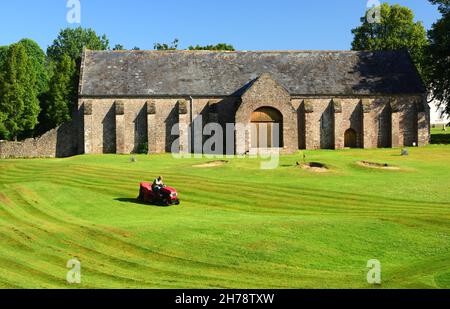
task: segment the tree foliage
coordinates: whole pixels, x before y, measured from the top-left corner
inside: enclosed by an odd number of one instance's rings
[[[212,45],[201,46],[199,45],[194,46],[190,46],[189,45],[188,50],[202,50],[221,51],[235,51],[235,49],[233,45],[231,45],[224,43],[218,43],[220,44]]]
[[[201,50],[222,51],[235,51],[235,49],[232,45],[224,43],[218,43],[220,44],[212,45],[207,45],[203,46],[199,45],[192,46],[192,45],[188,47],[188,50]],[[180,40],[176,39],[171,43],[170,44],[164,43],[155,43],[154,45],[154,49],[157,50],[163,51],[178,50],[179,45],[179,41]]]
[[[93,30],[79,27],[74,29],[68,28],[61,30],[57,38],[47,50],[47,54],[51,79],[50,86],[50,90],[46,97],[42,112],[40,118],[45,125],[40,129],[41,132],[58,125],[70,119],[72,115],[72,108],[76,106],[77,101],[78,87],[80,72],[81,57],[84,48],[95,50],[105,50],[109,49],[109,41],[105,35],[100,36]]]
[[[46,56],[44,52],[36,42],[30,39],[22,39],[16,44],[22,45],[25,49],[28,57],[31,63],[31,68],[36,74],[36,89],[38,96],[44,94],[48,89],[49,75],[48,73]]]
[[[171,44],[163,43],[155,43],[154,45],[154,49],[157,50],[163,51],[166,50],[176,50],[178,49],[179,41],[178,39],[174,39],[174,40]]]
[[[406,7],[401,6],[397,4],[391,6],[385,2],[379,7],[381,18],[380,23],[370,23],[366,17],[361,18],[362,25],[352,30],[354,37],[352,44],[352,50],[394,50],[407,49],[409,52],[419,72],[425,81],[427,76],[425,66],[425,54],[428,43],[426,35],[426,30],[421,22],[414,22],[414,14],[412,10]]]
[[[116,44],[113,48],[112,50],[115,51],[121,51],[125,50],[124,46],[121,44]]]
[[[428,55],[427,59],[431,91],[436,99],[442,102],[446,107],[446,111],[450,114],[450,0],[430,0],[431,3],[439,5],[439,10],[442,16],[432,27],[428,33],[430,44],[427,55]]]
[[[13,44],[8,48],[5,59],[1,69],[2,73],[0,80],[0,138],[7,139],[15,139],[20,138],[35,127],[38,121],[38,116],[40,109],[37,97],[36,84],[36,73],[33,69],[33,64],[27,54],[26,48],[21,44]]]
[[[48,121],[46,125],[50,127],[50,128],[58,126],[71,119],[71,115],[76,101],[77,95],[78,80],[73,78],[77,75],[75,73],[77,69],[75,61],[67,55],[63,55],[61,61],[57,62],[53,75],[50,81],[50,87],[46,102],[45,117]]]
[[[441,13],[444,14],[448,13],[450,10],[450,0],[430,0],[431,3],[439,6],[438,7],[438,8]]]
[[[8,47],[9,46],[0,46],[0,68],[1,68],[6,58]],[[1,71],[0,73],[1,75]]]
[[[70,28],[63,29],[53,43],[47,50],[47,56],[52,61],[61,61],[65,54],[67,55],[72,59],[78,62],[81,57],[83,49],[86,48],[94,50],[107,50],[109,47],[109,41],[106,36],[107,35],[98,36],[94,30],[79,27],[74,29]]]

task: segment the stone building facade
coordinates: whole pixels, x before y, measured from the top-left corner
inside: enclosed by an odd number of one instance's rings
[[[149,153],[174,152],[173,144],[180,136],[189,135],[189,139],[181,138],[175,151],[202,152],[195,145],[204,143],[207,137],[193,130],[193,124],[201,118],[201,128],[212,122],[220,123],[226,135],[234,139],[233,153],[244,154],[256,147],[278,147],[287,154],[302,149],[325,149],[395,147],[425,145],[429,142],[429,109],[425,99],[425,89],[407,52],[342,52],[322,51],[262,52],[146,51],[108,52],[85,51],[80,88],[79,111],[81,126],[78,152],[83,153],[135,153],[141,143],[148,143]],[[253,132],[251,126],[234,127],[232,132],[227,131],[229,123],[252,124],[279,124],[280,140],[276,145],[270,141],[275,136],[271,130],[261,129],[269,143],[261,145],[254,141],[261,136],[261,130]],[[172,131],[176,123],[187,129]]]
[[[245,154],[257,148],[278,148],[284,153],[292,153],[302,149],[324,149],[398,147],[428,144],[430,136],[430,113],[423,84],[407,51],[373,52],[331,51],[227,52],[197,51],[95,51],[85,50],[82,62],[78,106],[74,117],[73,144],[74,154],[95,154],[110,153],[127,154],[137,152],[145,143],[150,154],[169,152],[202,152],[202,146],[209,137],[194,129],[196,125],[203,129],[210,123],[219,123],[233,147],[222,147],[227,154]],[[242,124],[232,128],[226,124]]]

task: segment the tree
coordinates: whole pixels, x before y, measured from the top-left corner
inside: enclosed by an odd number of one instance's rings
[[[116,44],[112,50],[115,51],[121,51],[125,50],[124,46],[120,44]]]
[[[105,50],[109,49],[109,42],[105,35],[99,36],[91,29],[84,29],[79,27],[74,29],[68,28],[61,30],[57,39],[55,39],[52,45],[48,47],[47,52],[51,74],[51,88],[45,99],[43,110],[40,116],[41,123],[40,133],[64,122],[72,117],[72,109],[77,103],[78,84],[80,73],[81,56],[84,48],[95,50]],[[63,87],[70,87],[64,90]],[[75,69],[71,68],[74,64]]]
[[[36,89],[38,96],[39,96],[46,92],[48,89],[49,76],[47,68],[47,63],[46,56],[44,52],[36,42],[30,39],[22,39],[16,44],[22,45],[25,49],[32,66],[30,69],[36,73]]]
[[[31,64],[31,68],[36,74],[36,82],[35,86],[38,100],[39,100],[40,108],[41,111],[45,110],[46,101],[46,97],[48,93],[49,87],[49,79],[50,69],[48,65],[46,56],[44,52],[36,42],[30,39],[21,39],[17,44],[21,45],[25,48],[26,52]],[[42,114],[41,112],[38,118],[38,123],[33,131],[28,132],[25,137],[31,136],[33,135],[42,133],[41,128],[45,126],[45,119],[42,118]]]
[[[203,50],[222,51],[235,51],[235,48],[231,45],[223,43],[220,43],[216,45],[210,45],[202,46],[198,45],[194,46],[190,46],[189,45],[188,50]]]
[[[155,43],[154,45],[154,49],[157,50],[163,51],[166,50],[177,50],[178,48],[179,41],[178,39],[174,39],[174,40],[170,45],[165,43]]]
[[[439,5],[439,10],[442,16],[432,27],[428,34],[430,45],[428,49],[427,57],[430,85],[430,89],[435,99],[440,100],[446,108],[447,113],[450,113],[450,32],[450,0],[429,0],[434,4]]]
[[[444,14],[448,13],[450,9],[450,0],[430,0],[431,3],[439,6],[438,7],[438,8],[441,13]]]
[[[136,46],[131,49],[134,51],[140,51],[140,48]]]
[[[1,82],[2,71],[3,70],[1,70],[3,66],[7,55],[8,47],[9,46],[0,46],[0,80]]]
[[[94,50],[107,50],[109,47],[109,42],[106,35],[98,36],[94,30],[90,29],[84,29],[79,27],[74,29],[68,28],[61,30],[57,39],[55,39],[52,45],[48,47],[47,52],[48,58],[53,61],[60,61],[64,55],[68,55],[70,58],[79,62],[82,54],[83,48],[86,48]]]
[[[361,18],[362,25],[352,30],[354,37],[352,44],[352,50],[394,50],[407,49],[409,52],[421,76],[426,80],[425,59],[425,54],[428,43],[425,29],[422,22],[414,22],[414,14],[411,9],[397,5],[391,5],[384,3],[379,7],[380,11],[381,19],[379,23],[371,22],[365,17]]]
[[[5,139],[12,139],[16,140],[21,137],[27,132],[34,129],[38,121],[38,116],[40,109],[36,89],[36,72],[32,69],[33,65],[27,54],[26,49],[22,44],[13,44],[8,49],[5,60],[1,69],[2,73],[0,84],[0,138]]]
[[[45,96],[48,90],[49,74],[47,66],[47,62],[45,53],[39,46],[36,42],[30,39],[22,39],[16,44],[24,47],[29,61],[30,61],[30,66],[28,70],[33,72],[36,76],[35,81],[35,92],[40,103],[40,109],[44,104]],[[0,68],[5,61],[7,53],[9,47],[5,46],[0,48]],[[22,133],[22,137],[31,136],[33,132],[29,131],[26,133]]]
[[[8,46],[0,46],[0,68],[3,64],[7,54]]]
[[[45,116],[48,121],[47,125],[51,128],[58,126],[71,119],[71,113],[74,107],[73,105],[76,100],[77,94],[77,87],[78,80],[74,80],[75,72],[77,69],[75,61],[67,55],[63,55],[61,61],[56,64],[55,71],[50,82],[50,87],[46,103]]]

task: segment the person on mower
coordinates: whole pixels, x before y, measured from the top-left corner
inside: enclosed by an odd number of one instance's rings
[[[159,196],[161,196],[161,191],[164,187],[163,178],[164,177],[160,176],[159,177],[155,179],[152,185],[152,190]]]

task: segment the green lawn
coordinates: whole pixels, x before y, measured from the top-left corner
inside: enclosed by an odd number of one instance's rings
[[[443,130],[442,126],[439,126],[439,127],[431,129],[432,136],[431,141],[432,144],[450,144],[450,127],[447,127],[446,131]]]
[[[0,288],[282,288],[371,288],[366,279],[368,259],[379,259],[382,265],[382,288],[450,288],[450,145],[433,145],[423,148],[411,148],[409,157],[401,157],[399,149],[377,150],[305,151],[306,159],[327,164],[331,170],[327,173],[317,173],[296,167],[295,162],[302,159],[303,153],[283,157],[277,170],[260,170],[259,160],[233,158],[228,165],[209,168],[192,167],[209,159],[173,159],[171,155],[137,156],[138,162],[132,163],[129,156],[81,156],[67,159],[25,160],[0,160]],[[135,203],[139,181],[149,180],[160,174],[181,193],[181,207],[153,207]],[[66,283],[67,261],[75,256],[82,262],[82,285],[70,286]],[[365,168],[356,164],[360,159],[399,166],[400,170],[385,170]]]

